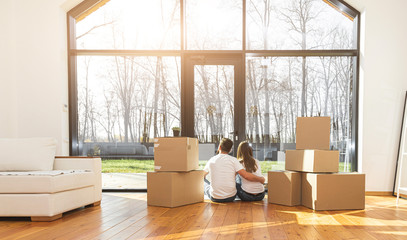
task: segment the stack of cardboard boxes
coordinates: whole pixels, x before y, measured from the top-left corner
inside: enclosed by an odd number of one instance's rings
[[[298,117],[297,121],[296,144],[296,150],[286,150],[285,171],[272,171],[268,172],[268,202],[279,204],[290,206],[301,205],[317,210],[365,209],[365,175],[357,173],[338,173],[339,165],[339,152],[329,150],[330,146],[330,117]]]
[[[155,172],[147,172],[147,205],[167,207],[175,207],[204,201],[203,178],[204,170],[198,170],[199,166],[199,147],[197,138],[179,137],[174,138],[171,137],[167,138],[156,138],[154,144],[154,160]]]

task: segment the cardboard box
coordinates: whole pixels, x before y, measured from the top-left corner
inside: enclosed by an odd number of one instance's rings
[[[155,171],[189,171],[199,169],[199,147],[197,138],[181,137],[169,137],[167,138],[156,138],[154,145],[154,159]]]
[[[147,172],[147,204],[152,206],[175,207],[204,201],[204,170],[195,170],[197,171],[183,172]]]
[[[338,172],[339,168],[339,151],[319,150],[286,150],[286,154],[285,167],[286,170],[306,172],[322,173],[327,172],[331,173],[334,172]]]
[[[330,117],[297,117],[296,130],[296,149],[311,149],[330,150]]]
[[[295,206],[301,204],[301,172],[285,171],[268,171],[268,202],[278,204],[289,206]]]
[[[302,204],[307,207],[317,210],[340,210],[363,209],[365,208],[365,174],[353,173],[337,173],[325,174],[303,173],[302,178]]]

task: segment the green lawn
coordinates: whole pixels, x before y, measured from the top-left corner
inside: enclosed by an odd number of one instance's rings
[[[124,159],[120,160],[102,160],[102,172],[105,173],[144,173],[148,171],[154,171],[154,160],[147,160],[127,159]]]
[[[102,160],[102,172],[105,173],[144,173],[148,171],[154,171],[154,160],[148,160],[126,159],[120,160]],[[272,170],[284,170],[284,162],[264,161],[260,161],[262,172],[265,173]],[[200,169],[203,169],[207,161],[200,161],[199,164]],[[339,171],[342,172],[344,171],[344,163],[339,163]]]

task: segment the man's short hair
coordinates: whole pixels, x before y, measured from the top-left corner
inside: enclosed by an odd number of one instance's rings
[[[230,149],[231,151],[233,145],[233,141],[227,138],[222,138],[220,142],[220,147],[222,151],[226,152],[230,152]]]

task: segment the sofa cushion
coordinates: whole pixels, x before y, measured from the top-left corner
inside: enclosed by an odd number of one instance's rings
[[[0,139],[0,171],[29,171],[33,170],[44,171],[48,171],[53,169],[53,164],[55,156],[56,146],[56,140],[52,138],[21,138],[19,139]]]
[[[43,217],[48,216],[54,216],[61,213],[90,204],[95,202],[94,195],[94,186],[60,192],[52,194],[1,194],[0,199],[0,216],[4,217],[13,216],[26,216],[30,217],[37,216]],[[49,239],[50,237],[45,235],[34,239]],[[39,229],[43,229],[42,225]],[[4,225],[2,220],[1,224]],[[19,231],[20,229],[15,230]]]
[[[10,172],[0,172],[0,194],[9,193],[53,193],[86,187],[95,185],[94,180],[95,177],[93,172],[85,170],[66,171],[54,170],[56,171],[44,172],[20,172],[16,173]]]

